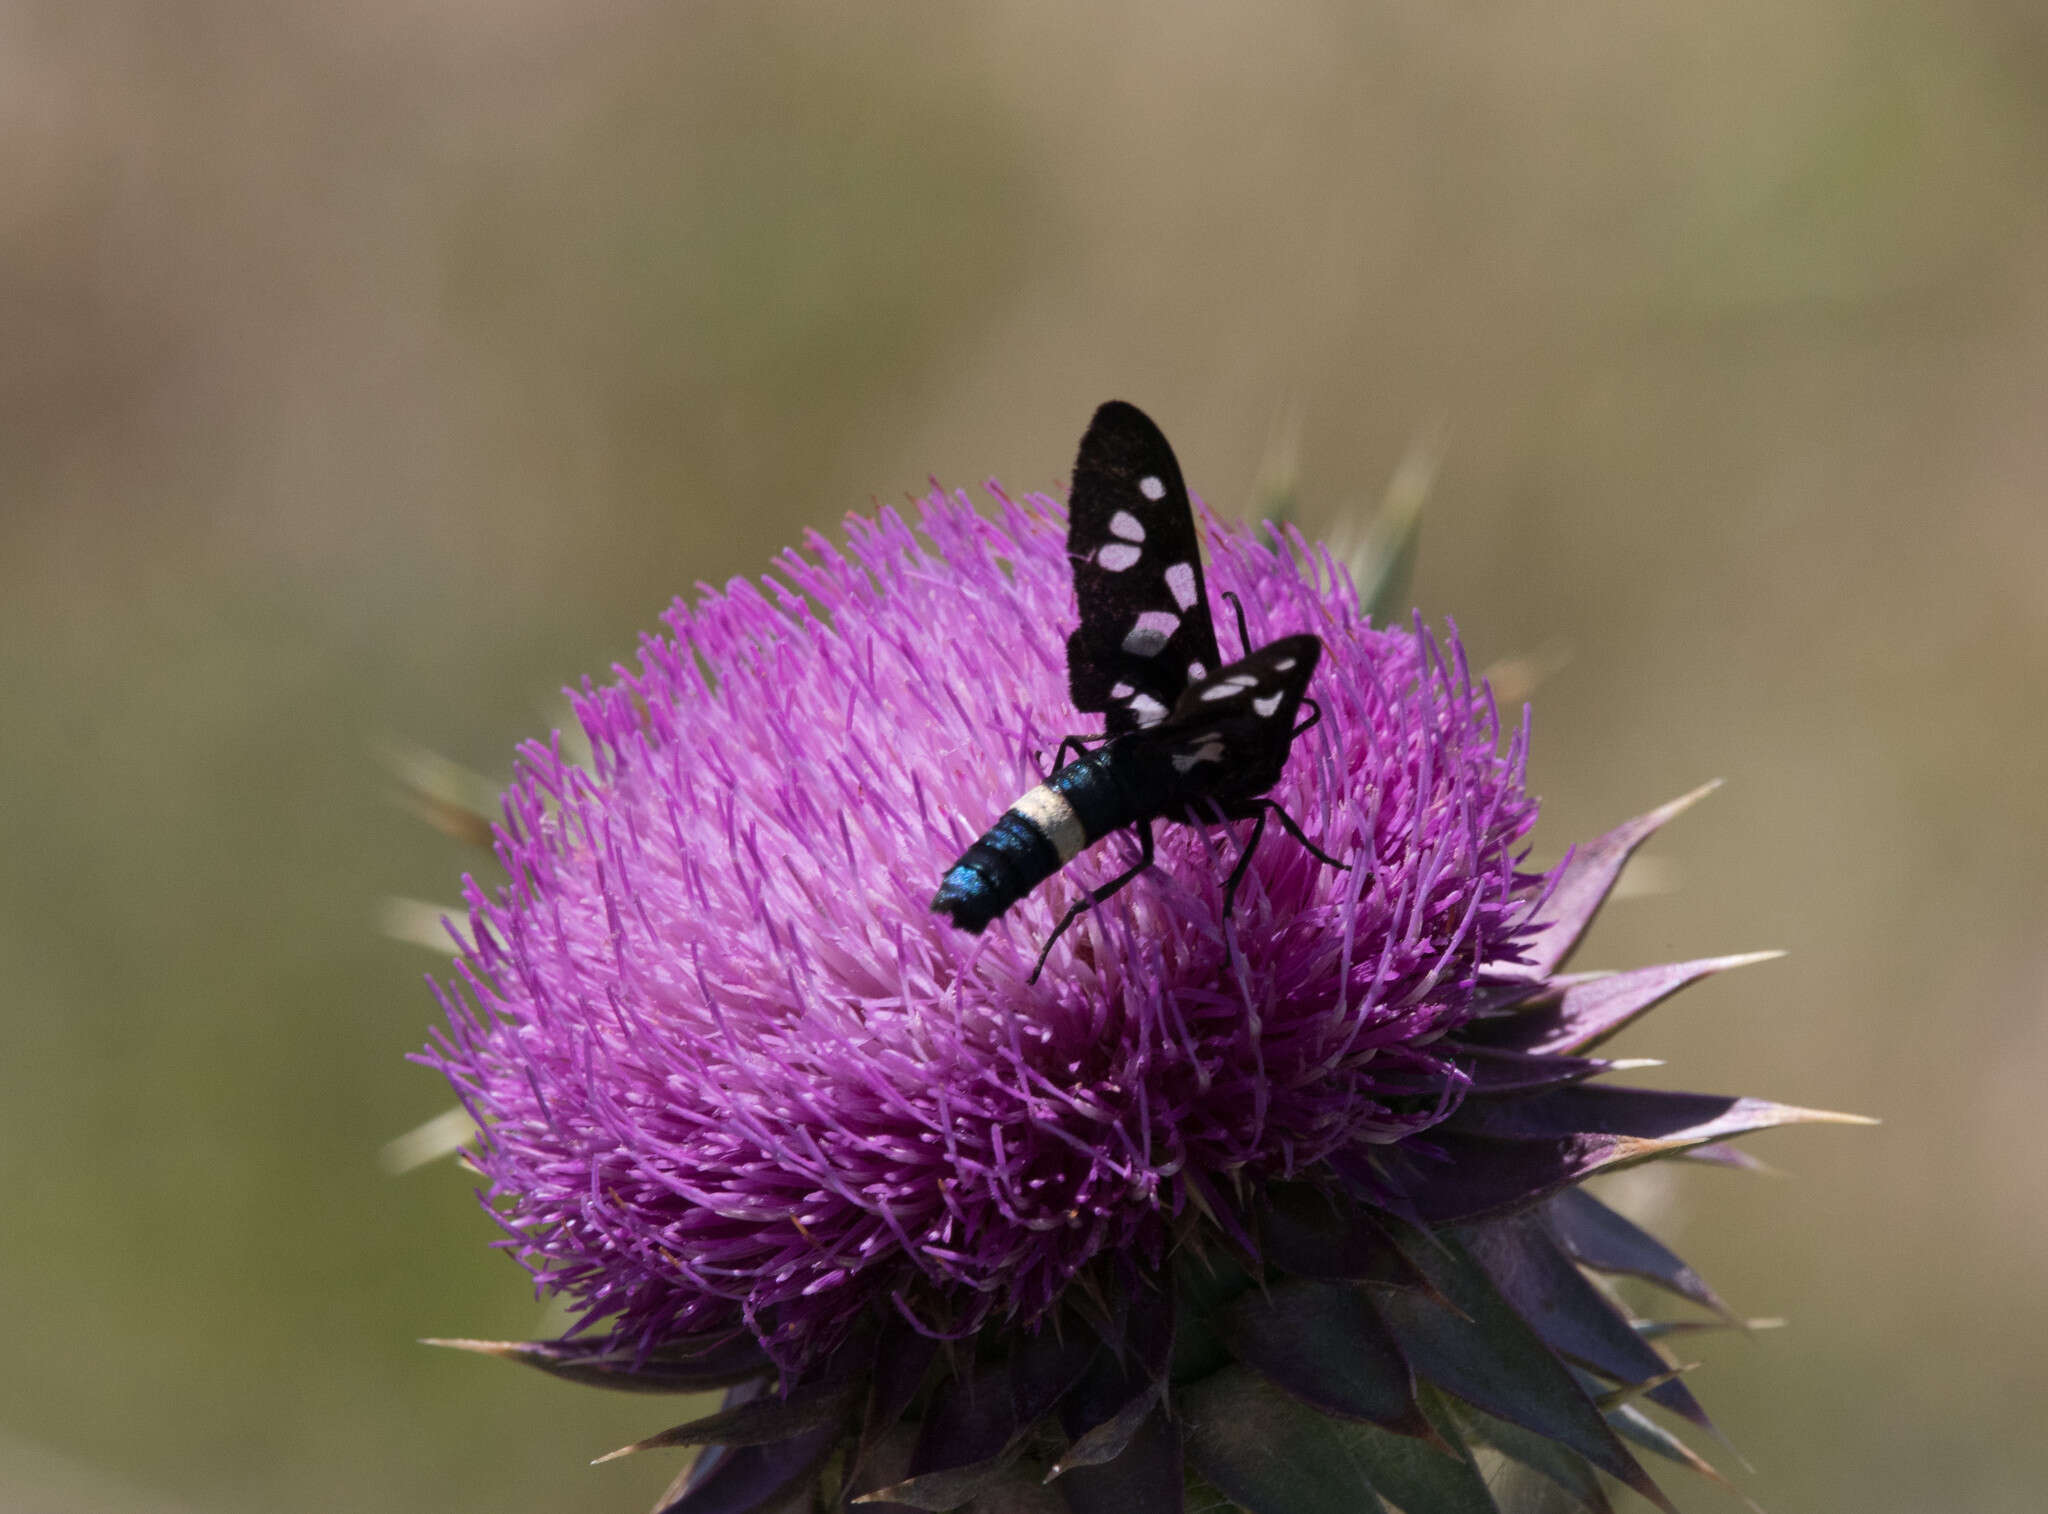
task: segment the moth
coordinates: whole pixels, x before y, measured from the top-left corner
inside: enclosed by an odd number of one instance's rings
[[[1071,489],[1068,544],[1080,622],[1066,642],[1070,690],[1076,709],[1103,715],[1102,733],[1064,738],[1051,776],[1017,800],[945,873],[931,908],[976,934],[1082,851],[1120,829],[1134,828],[1141,846],[1138,863],[1076,901],[1044,944],[1034,981],[1056,941],[1079,916],[1117,893],[1155,863],[1154,822],[1256,821],[1225,888],[1225,919],[1270,815],[1321,863],[1338,867],[1267,794],[1283,773],[1295,739],[1320,720],[1321,710],[1306,694],[1323,646],[1314,634],[1292,635],[1251,650],[1236,600],[1241,659],[1223,664],[1208,601],[1192,508],[1175,455],[1161,431],[1140,409],[1112,400],[1098,408],[1080,443]]]

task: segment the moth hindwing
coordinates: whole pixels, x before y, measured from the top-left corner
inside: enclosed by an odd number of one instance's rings
[[[1322,651],[1319,637],[1302,633],[1266,643],[1241,660],[1188,687],[1166,720],[1137,739],[1163,744],[1180,782],[1229,809],[1233,802],[1264,794],[1279,778],[1291,750],[1297,717]]]
[[[1103,713],[1106,733],[1115,736],[1165,721],[1188,688],[1216,671],[1221,663],[1208,602],[1192,508],[1175,455],[1158,427],[1135,406],[1114,400],[1099,407],[1080,445],[1070,494],[1069,547],[1080,623],[1067,642],[1070,691],[1076,709]]]

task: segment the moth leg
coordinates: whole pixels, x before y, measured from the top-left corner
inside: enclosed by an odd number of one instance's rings
[[[1284,830],[1318,862],[1342,870],[1349,870],[1349,865],[1329,856],[1310,840],[1296,821],[1275,801],[1264,799],[1262,803],[1261,820],[1268,810],[1279,819]]]
[[[1236,891],[1247,869],[1265,828],[1267,809],[1263,807],[1258,811],[1253,830],[1238,859],[1226,883],[1222,918],[1227,921],[1232,916]]]
[[[1071,735],[1065,736],[1057,749],[1053,771],[1057,771],[1068,765],[1069,759],[1067,755],[1069,748],[1073,749],[1076,759],[1089,751],[1088,743],[1102,743],[1110,739],[1108,732]]]
[[[1028,982],[1036,983],[1053,946],[1064,932],[1083,914],[1113,896],[1154,864],[1154,841],[1151,821],[1139,822],[1137,828],[1142,854],[1135,865],[1109,882],[1091,891],[1071,906],[1046,941]]]
[[[1315,699],[1304,696],[1302,703],[1310,708],[1311,712],[1310,718],[1290,732],[1290,742],[1318,725],[1323,717],[1323,709]]]
[[[1240,640],[1240,657],[1248,657],[1252,650],[1248,635],[1245,613],[1241,601],[1233,591],[1224,591],[1222,596],[1233,608]]]

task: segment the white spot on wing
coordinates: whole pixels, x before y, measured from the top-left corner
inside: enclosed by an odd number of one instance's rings
[[[1139,480],[1138,487],[1141,494],[1148,500],[1156,502],[1164,498],[1166,491],[1163,481],[1158,476],[1148,475]]]
[[[1122,650],[1135,656],[1148,657],[1156,655],[1165,645],[1179,624],[1179,616],[1170,612],[1148,611],[1141,614],[1122,642]]]
[[[1207,670],[1204,664],[1198,660],[1193,660],[1188,667],[1188,675],[1190,682],[1198,682],[1207,677]]]
[[[1113,684],[1111,691],[1111,696],[1116,699],[1126,699],[1135,692],[1134,686],[1123,682]]]
[[[1166,707],[1148,694],[1140,693],[1129,701],[1129,706],[1139,726],[1148,727],[1156,724],[1165,717],[1168,712]]]
[[[1195,604],[1197,596],[1197,588],[1194,570],[1190,564],[1183,562],[1170,565],[1165,571],[1164,577],[1180,608],[1185,611]]]
[[[1118,511],[1112,517],[1108,527],[1113,534],[1132,542],[1144,542],[1146,534],[1144,525],[1128,511]]]
[[[1223,743],[1212,739],[1191,752],[1177,754],[1171,759],[1176,772],[1186,773],[1198,764],[1222,761],[1224,754]]]
[[[1256,679],[1249,675],[1239,674],[1226,679],[1203,691],[1201,698],[1205,702],[1217,701],[1234,697],[1246,690],[1256,686]]]
[[[1261,698],[1254,698],[1252,702],[1254,708],[1261,717],[1269,717],[1273,715],[1285,698],[1284,691]]]
[[[1097,563],[1110,572],[1123,572],[1137,563],[1143,555],[1139,547],[1122,543],[1115,543],[1101,548],[1096,555]]]
[[[1274,666],[1276,671],[1284,673],[1292,670],[1297,664],[1297,660],[1291,657],[1279,660]]]

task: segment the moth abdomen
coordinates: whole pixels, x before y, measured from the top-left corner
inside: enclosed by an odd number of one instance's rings
[[[1054,842],[1014,806],[965,852],[945,874],[931,904],[933,911],[950,916],[958,927],[977,934],[1062,864]]]
[[[975,934],[1091,844],[1136,818],[1118,773],[1115,742],[1076,760],[1018,799],[946,873],[931,908]]]
[[[1130,759],[1134,750],[1129,742],[1118,738],[1087,753],[1058,771],[1012,808],[1022,808],[1027,801],[1034,801],[1049,833],[1065,830],[1066,820],[1059,807],[1063,804],[1082,837],[1074,853],[1139,818],[1147,796],[1139,793],[1138,775]]]

